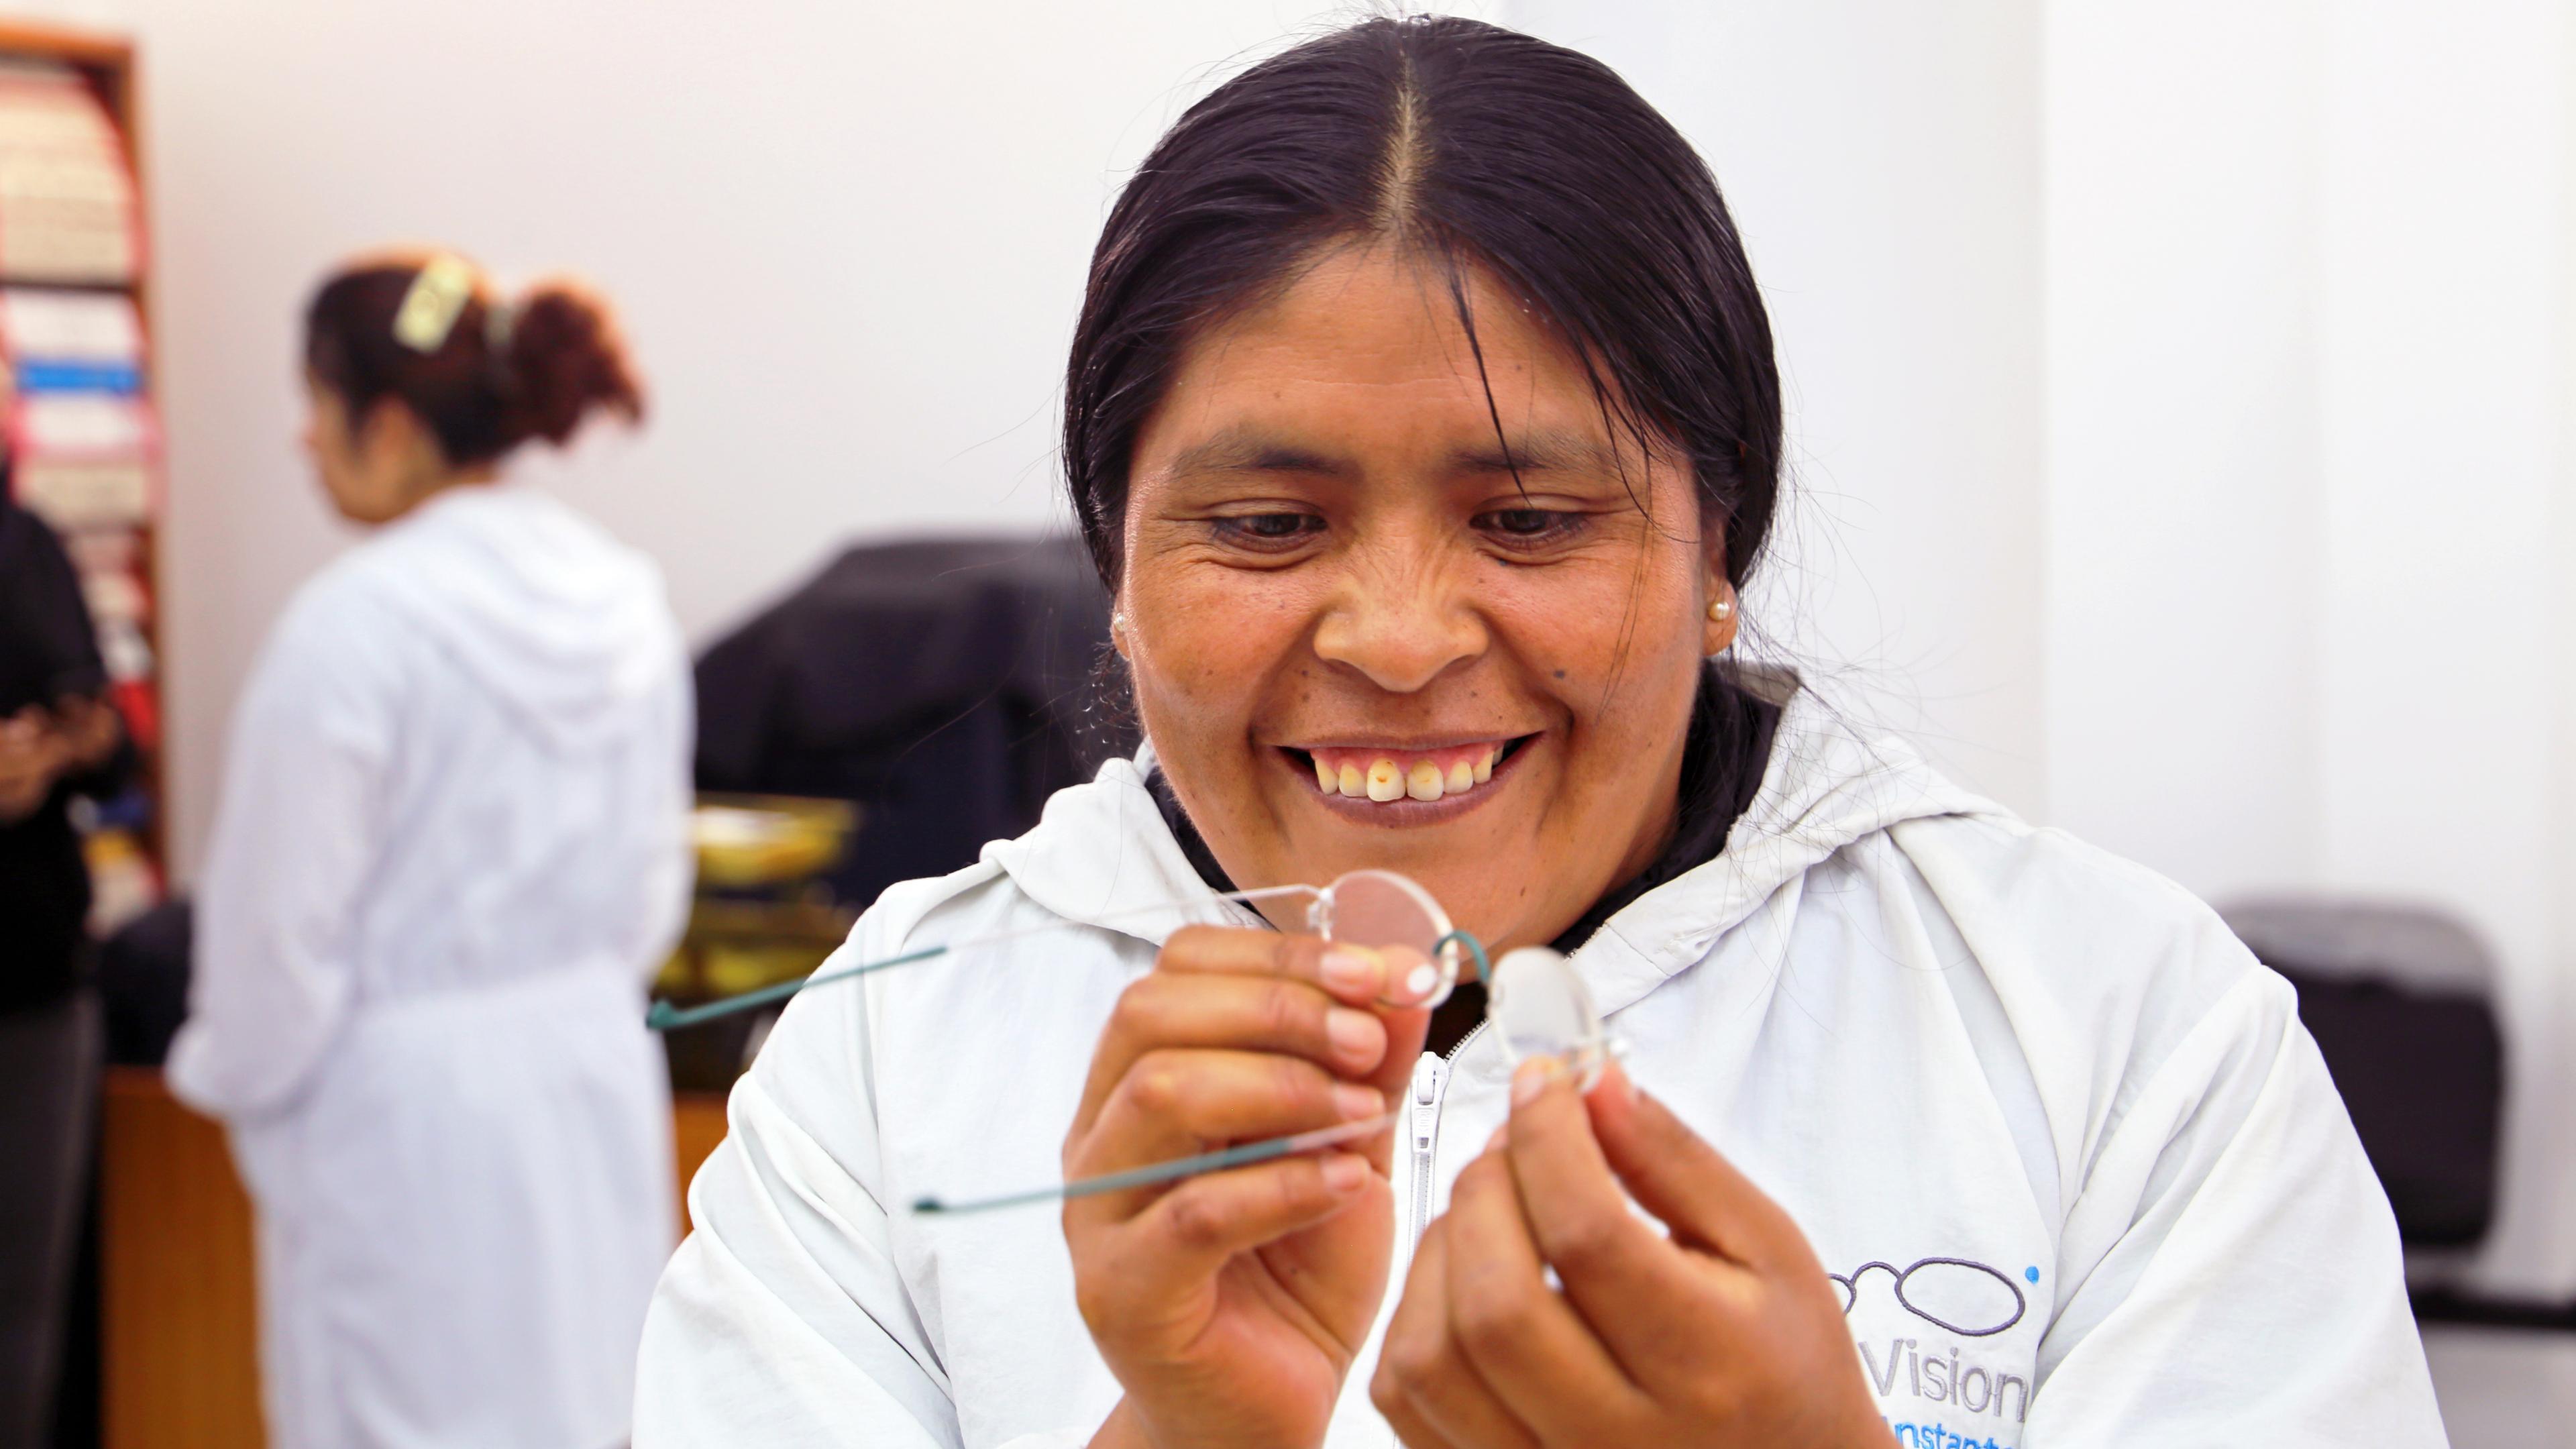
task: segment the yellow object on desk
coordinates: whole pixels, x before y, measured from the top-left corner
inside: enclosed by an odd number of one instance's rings
[[[860,810],[844,801],[779,796],[701,794],[691,825],[698,867],[697,891],[685,935],[657,978],[655,996],[688,1004],[739,994],[806,976],[846,938],[858,913],[852,904],[839,901],[822,874],[835,866],[860,819]],[[715,1091],[728,1087],[758,1041],[746,1022],[743,1031],[704,1034],[670,1047],[674,1084]]]
[[[692,816],[692,834],[701,885],[735,889],[791,884],[809,878],[835,862],[858,822],[858,810],[846,802],[795,797],[702,795]]]

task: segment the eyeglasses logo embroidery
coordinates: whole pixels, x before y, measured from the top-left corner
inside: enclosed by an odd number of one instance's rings
[[[2020,1287],[2008,1274],[1983,1263],[1952,1257],[1925,1257],[1901,1269],[1883,1261],[1867,1262],[1848,1274],[1828,1274],[1841,1291],[1847,1316],[1857,1303],[1859,1281],[1873,1270],[1884,1270],[1892,1279],[1897,1303],[1915,1317],[1962,1337],[1989,1337],[2009,1330],[2024,1316],[2028,1305]]]

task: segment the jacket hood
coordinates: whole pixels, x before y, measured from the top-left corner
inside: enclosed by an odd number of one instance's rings
[[[525,486],[498,484],[452,488],[389,527],[372,542],[366,567],[387,606],[430,636],[477,684],[553,743],[567,746],[615,734],[635,721],[642,705],[685,658],[657,567],[566,504]]]
[[[1743,681],[1783,708],[1762,785],[1716,858],[1643,895],[1613,916],[1573,957],[1603,1013],[1619,1010],[1707,956],[1724,933],[1743,922],[1774,894],[1841,849],[1908,820],[1949,815],[2005,815],[2003,808],[1947,781],[1896,736],[1865,736],[1788,674],[1755,674]],[[1144,781],[1153,763],[1149,745],[1132,760],[1110,760],[1091,783],[1061,791],[1049,801],[1039,825],[1017,839],[992,843],[983,854],[1033,900],[1058,916],[1158,943],[1179,926],[1193,922],[1251,924],[1259,919],[1245,907],[1215,900],[1168,829]]]

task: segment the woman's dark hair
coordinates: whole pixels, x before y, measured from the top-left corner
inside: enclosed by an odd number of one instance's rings
[[[643,398],[628,357],[603,307],[580,291],[561,284],[539,285],[513,305],[496,302],[478,293],[465,301],[438,344],[424,352],[396,337],[395,319],[427,260],[417,262],[366,263],[336,273],[317,289],[306,312],[305,359],[310,374],[345,403],[354,425],[382,398],[398,399],[427,425],[450,466],[465,467],[495,461],[534,437],[563,444],[594,409],[607,408],[634,422],[642,417]]]
[[[1695,475],[1703,516],[1723,522],[1728,579],[1741,585],[1759,553],[1777,502],[1782,434],[1780,390],[1767,317],[1733,224],[1707,167],[1680,134],[1608,67],[1586,56],[1493,25],[1452,17],[1371,20],[1313,40],[1251,67],[1193,106],[1162,139],[1117,200],[1095,252],[1067,375],[1064,459],[1076,514],[1097,568],[1114,591],[1134,438],[1168,386],[1183,349],[1201,329],[1274,293],[1316,249],[1348,239],[1387,239],[1443,264],[1461,321],[1475,337],[1460,265],[1480,266],[1529,303],[1583,362],[1608,421],[1644,446],[1680,446]]]

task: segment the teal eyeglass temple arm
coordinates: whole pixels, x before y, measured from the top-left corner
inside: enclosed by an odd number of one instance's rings
[[[665,1031],[683,1028],[791,998],[805,989],[922,961],[971,947],[1075,928],[1076,922],[1058,922],[928,947],[893,957],[814,974],[688,1008],[679,1008],[667,1001],[654,1001],[645,1021],[650,1030]],[[1211,901],[1249,902],[1316,890],[1307,885],[1287,885],[1240,891],[1113,912],[1099,919],[1133,916]]]
[[[1077,1179],[1046,1187],[996,1196],[952,1202],[933,1196],[921,1197],[911,1207],[914,1213],[954,1216],[1124,1190],[1272,1160],[1372,1136],[1395,1125],[1403,1113],[1400,1108],[1378,1116],[1282,1137],[1273,1138],[1130,1170]]]
[[[953,949],[947,945],[938,945],[882,960],[863,963],[824,974],[813,974],[689,1008],[678,1008],[666,1000],[656,1000],[649,1009],[646,1022],[649,1030],[662,1031],[684,1028],[790,998],[806,988],[940,956]]]

